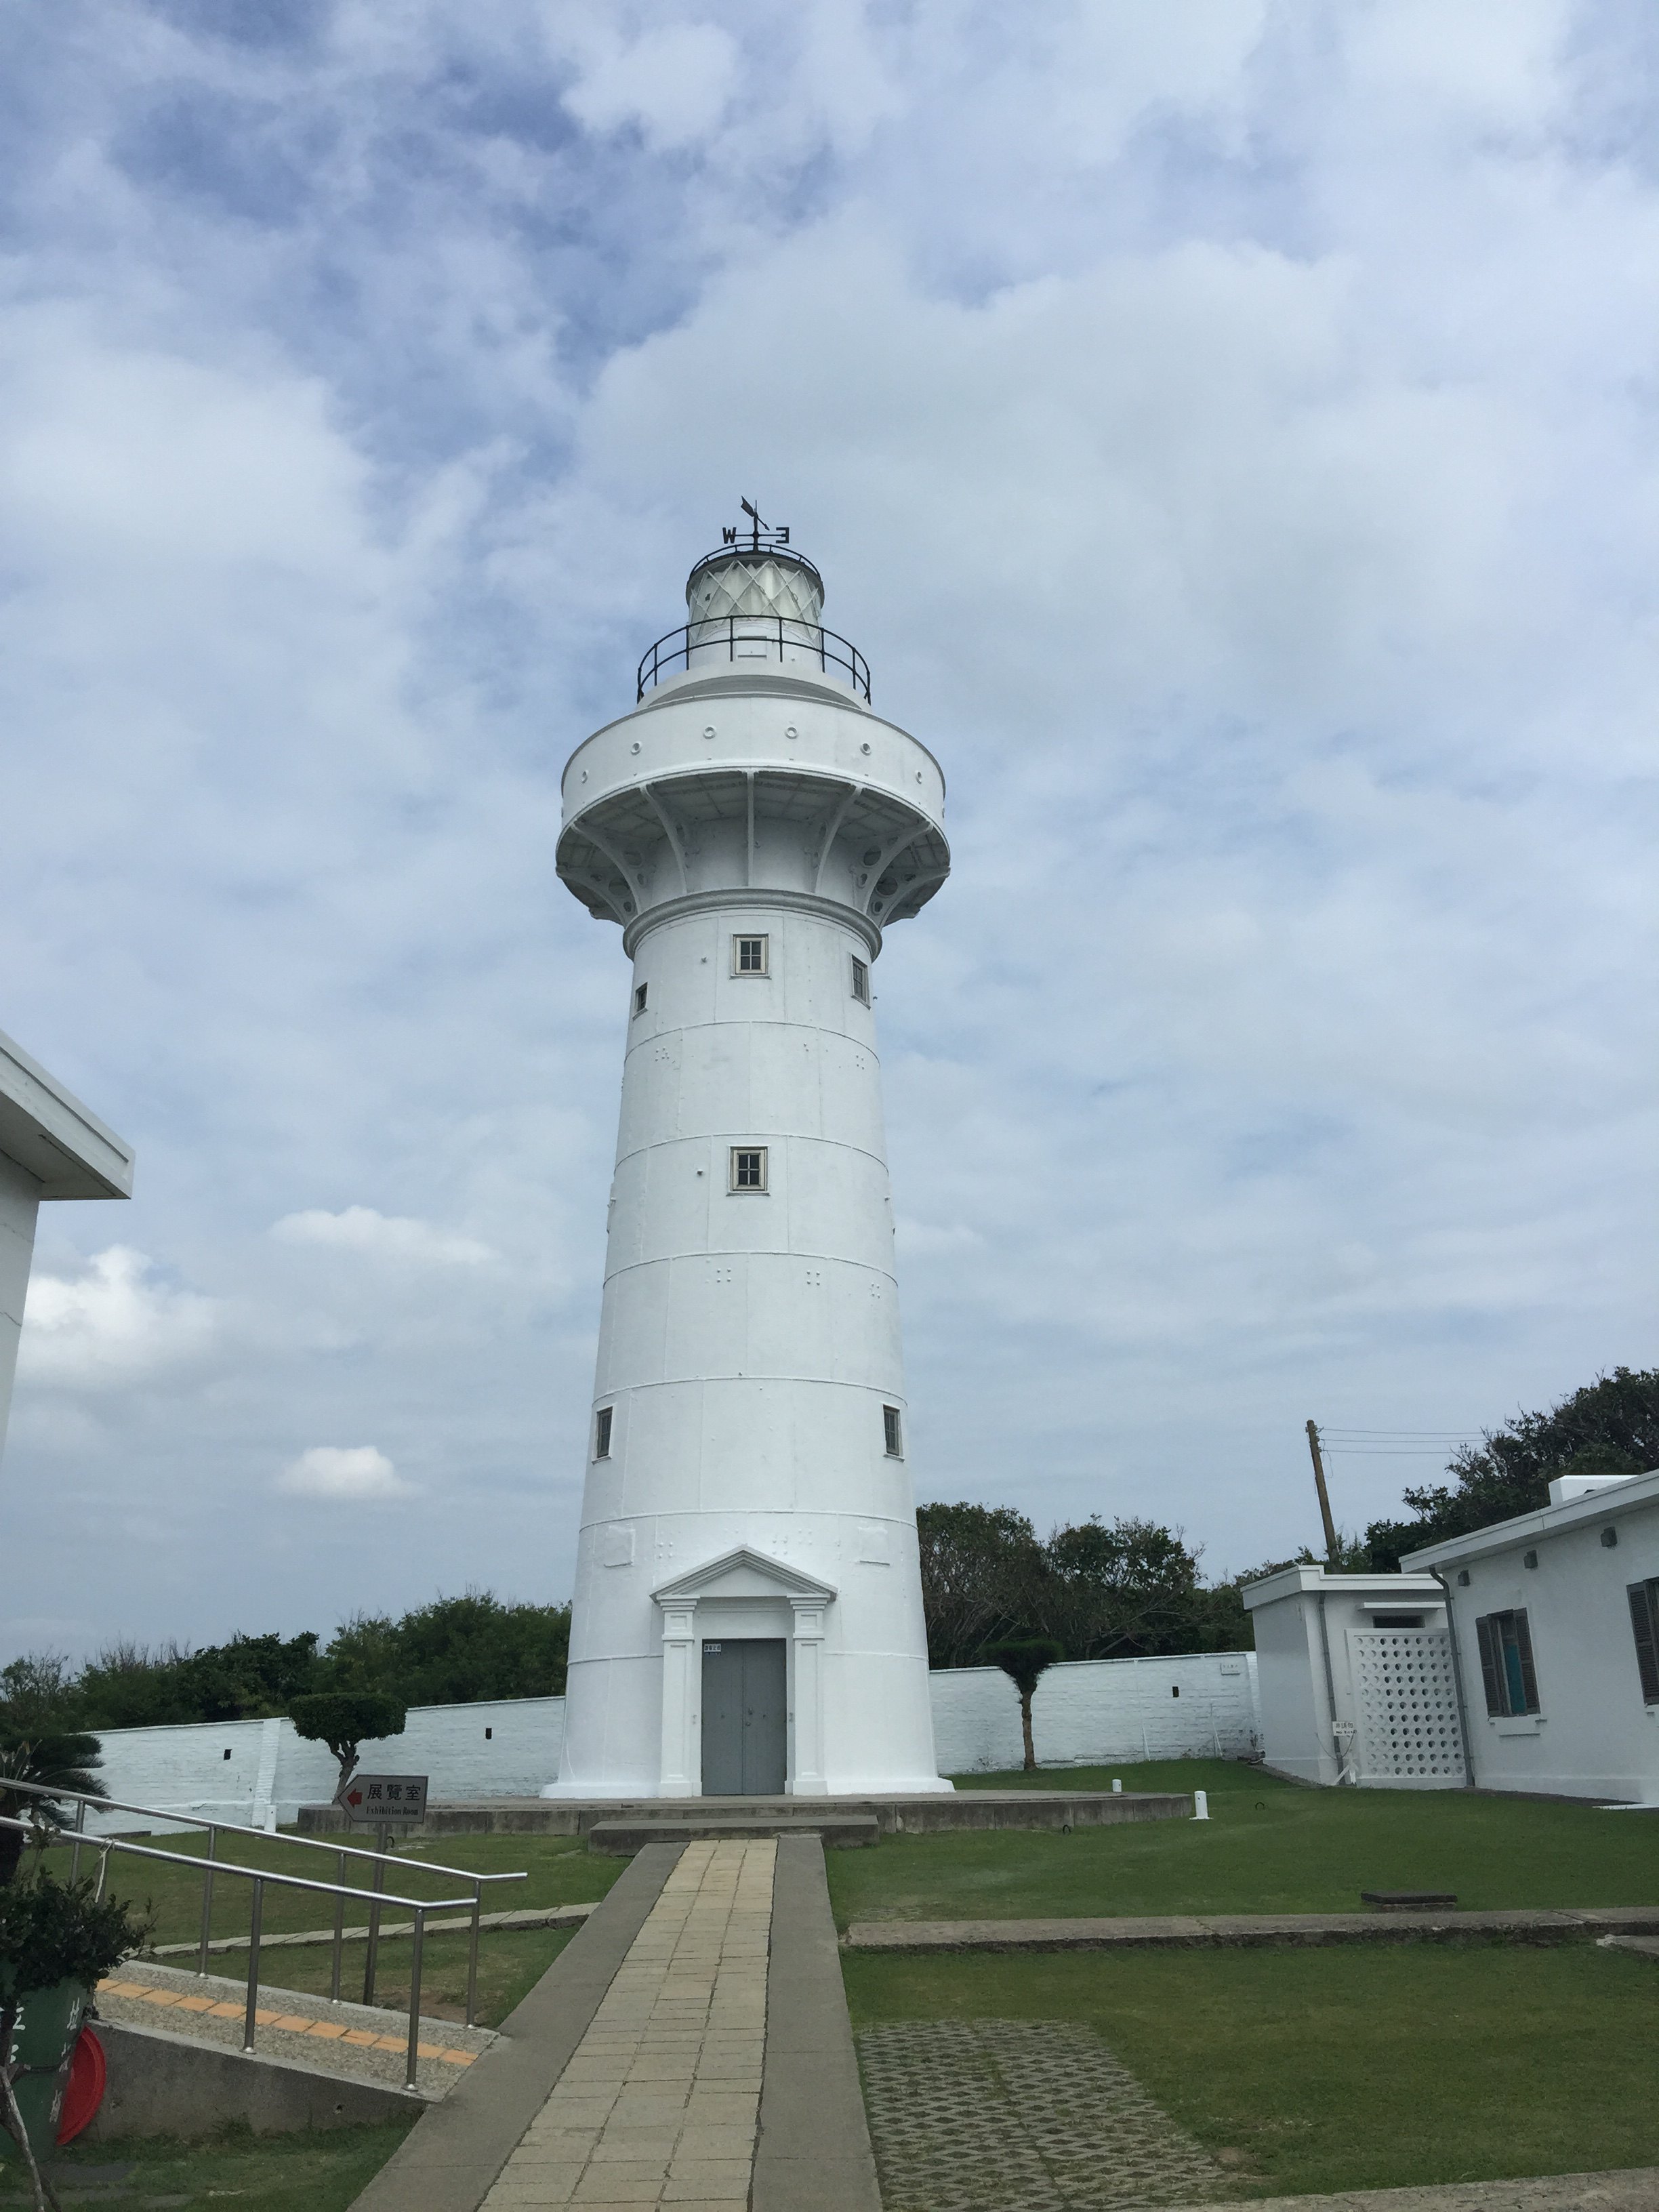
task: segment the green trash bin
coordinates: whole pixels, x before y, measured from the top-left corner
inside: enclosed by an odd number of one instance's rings
[[[25,1992],[18,2014],[9,2060],[26,2069],[14,2081],[15,2094],[36,2161],[48,2160],[53,2149],[71,2063],[91,1994],[83,1984],[66,1979],[52,1988]],[[9,2132],[0,2130],[0,2166],[9,2161],[21,2167],[21,2156]],[[0,2001],[9,2001],[11,1992],[9,1969],[0,1965]]]

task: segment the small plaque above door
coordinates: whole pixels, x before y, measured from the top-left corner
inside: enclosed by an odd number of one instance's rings
[[[722,1650],[722,1644],[716,1641],[704,1641],[702,1648],[705,1654],[719,1654]]]

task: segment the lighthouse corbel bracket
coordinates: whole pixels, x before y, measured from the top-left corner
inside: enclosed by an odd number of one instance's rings
[[[559,877],[596,918],[620,924],[630,945],[650,920],[692,899],[798,899],[853,912],[879,942],[878,931],[918,913],[949,876],[950,852],[943,830],[927,811],[890,790],[829,774],[779,769],[722,767],[631,781],[598,795],[566,824],[556,848]]]

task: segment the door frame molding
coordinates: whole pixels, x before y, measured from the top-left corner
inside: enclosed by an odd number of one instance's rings
[[[823,1735],[823,1650],[828,1609],[836,1601],[836,1590],[784,1562],[742,1546],[672,1579],[651,1594],[663,1617],[662,1719],[659,1793],[665,1796],[696,1796],[702,1790],[701,1698],[702,1656],[698,1613],[704,1605],[729,1617],[732,1613],[775,1615],[781,1601],[791,1607],[787,1657],[787,1796],[822,1796],[827,1793]]]

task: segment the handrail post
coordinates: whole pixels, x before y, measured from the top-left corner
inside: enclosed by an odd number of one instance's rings
[[[482,1901],[483,1887],[483,1879],[475,1878],[473,1910],[470,1934],[465,2024],[470,2027],[475,2025]]]
[[[374,2004],[378,1959],[380,1909],[379,1902],[370,1902],[362,2003],[367,2007]],[[377,1856],[373,1881],[373,1892],[378,1893],[384,1891],[386,1885],[386,1855],[390,1841],[389,1829],[383,1825],[378,1829]]]
[[[262,1923],[264,1881],[256,1876],[253,1880],[248,1972],[245,2013],[243,2051],[251,2053],[255,2049],[259,1957]]]
[[[416,2087],[418,2052],[419,2026],[425,1916],[424,1908],[417,1905],[415,1911],[411,1970],[409,2028],[406,2062],[405,2087],[412,2090]]]
[[[71,1884],[76,1880],[87,1810],[87,1801],[83,1796],[77,1802],[75,1826],[75,1839],[71,1846],[70,1878]]]
[[[344,1888],[347,1873],[346,1853],[342,1849],[337,1855],[337,1870],[340,1890],[336,1898],[330,1996],[331,2004],[341,2002],[341,1990],[345,1904]]]
[[[198,1975],[205,1976],[208,1971],[214,1886],[214,1862],[216,1846],[216,1825],[210,1821],[204,1866],[198,1971]]]

